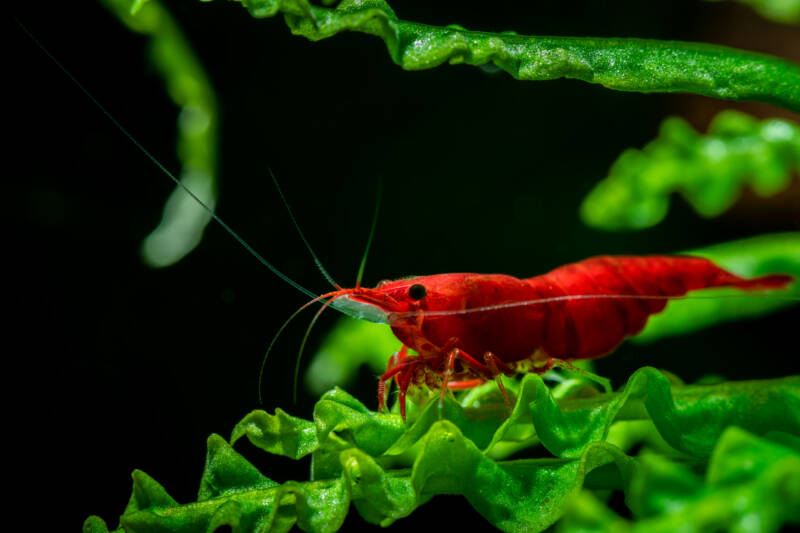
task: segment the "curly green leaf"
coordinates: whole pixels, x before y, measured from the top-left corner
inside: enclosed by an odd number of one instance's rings
[[[506,531],[541,531],[553,524],[569,508],[569,520],[586,519],[574,510],[582,489],[624,489],[636,518],[648,524],[654,516],[666,516],[673,526],[712,504],[720,516],[740,520],[743,509],[762,514],[771,531],[796,518],[790,510],[799,497],[787,483],[795,474],[800,435],[800,383],[797,378],[704,385],[683,385],[669,380],[653,368],[639,369],[621,392],[614,394],[589,394],[574,387],[547,388],[538,376],[528,375],[518,390],[514,416],[504,421],[504,411],[490,410],[473,393],[469,407],[450,401],[439,418],[426,416],[438,409],[434,401],[417,414],[416,421],[406,426],[397,415],[378,415],[343,391],[333,390],[316,405],[313,423],[278,412],[275,416],[257,411],[247,416],[234,430],[234,439],[245,435],[262,450],[296,458],[313,453],[312,481],[290,481],[279,485],[262,474],[216,434],[209,438],[206,465],[196,503],[179,504],[147,474],[134,472],[134,491],[120,522],[122,531],[213,531],[224,524],[236,531],[287,531],[295,524],[307,532],[331,532],[341,527],[351,502],[366,521],[385,526],[407,515],[438,494],[462,494],[492,525]],[[649,422],[671,446],[666,453],[696,463],[709,462],[705,483],[669,457],[648,455],[636,460],[608,441],[609,427],[632,420]],[[555,457],[501,460],[482,450],[489,442],[513,442],[532,428],[539,438],[527,440],[529,447],[541,442]],[[108,532],[104,521],[92,516],[84,523],[84,532]],[[493,418],[494,437],[472,427],[476,420]],[[779,487],[785,487],[776,505],[758,506]],[[630,526],[607,510],[599,514],[613,524]],[[729,505],[732,497],[748,505]]]
[[[670,532],[684,529],[691,523],[693,531],[779,531],[784,524],[800,523],[800,486],[794,481],[800,478],[800,452],[770,439],[760,438],[732,426],[721,437],[711,455],[704,480],[684,464],[650,453],[641,455],[639,465],[631,480],[627,499],[635,516],[633,521],[623,520],[588,491],[583,491],[568,503],[564,518],[557,529],[559,533],[572,531],[637,533],[642,532]]]
[[[447,399],[441,412],[437,401],[429,402],[404,425],[399,415],[380,414],[368,410],[357,400],[339,388],[324,395],[315,408],[313,425],[300,419],[288,426],[277,422],[288,415],[279,410],[274,416],[261,411],[253,411],[237,426],[232,441],[245,435],[255,445],[269,452],[296,458],[326,449],[332,436],[346,436],[345,448],[355,446],[382,461],[393,464],[404,461],[402,455],[410,453],[441,418],[447,419],[480,449],[497,457],[502,454],[492,453],[498,446],[522,441],[529,445],[540,443],[556,457],[579,457],[590,443],[605,440],[613,423],[623,420],[649,420],[672,448],[688,455],[707,456],[724,428],[733,424],[758,434],[777,431],[800,435],[800,382],[797,377],[766,381],[729,382],[716,385],[677,385],[653,368],[646,367],[635,372],[621,391],[614,394],[600,394],[587,388],[549,389],[537,375],[528,374],[515,392],[516,402],[510,417],[493,382],[478,390],[485,400],[473,393],[459,402]],[[301,454],[295,454],[297,439],[309,439]],[[246,432],[239,431],[240,426],[253,428]],[[339,450],[344,442],[336,442],[334,447]],[[316,438],[310,438],[313,426]]]

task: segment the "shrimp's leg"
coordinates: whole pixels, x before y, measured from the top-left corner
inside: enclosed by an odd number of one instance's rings
[[[389,361],[391,362],[393,366],[404,360],[408,358],[408,352],[409,348],[407,345],[403,345],[400,349],[393,354]],[[388,362],[387,365],[388,368]]]
[[[462,361],[462,362],[479,376],[485,378],[489,378],[493,376],[490,369],[466,352],[460,349],[458,349],[457,359]],[[453,337],[441,348],[439,353],[448,354],[454,349],[457,349],[457,346],[460,342],[458,338]]]
[[[445,369],[442,375],[442,382],[439,401],[439,412],[441,416],[446,389],[467,388],[482,383],[485,379],[495,377],[499,380],[500,371],[493,355],[488,359],[484,356],[490,366],[483,365],[466,352],[456,347],[454,347],[447,352],[446,358]],[[467,381],[470,385],[459,387],[450,387],[450,380],[454,371],[456,360],[459,360],[473,372],[479,376],[479,379]],[[510,405],[504,389],[501,382],[500,387],[506,403]],[[453,338],[445,345],[448,346],[458,343],[457,339]],[[512,371],[502,361],[501,363],[506,371]]]
[[[385,382],[394,377],[396,383],[398,388],[398,399],[401,417],[405,423],[406,406],[405,404],[406,392],[420,362],[414,358],[410,358],[399,363],[382,375],[379,380],[379,393],[382,389],[381,382]],[[380,409],[386,406],[381,403]]]
[[[513,408],[501,379],[501,374],[504,374],[508,376],[514,375],[515,371],[489,351],[484,354],[484,359],[492,373],[505,402],[511,412]]]
[[[380,378],[378,382],[378,394],[379,400],[378,413],[383,412],[386,407],[386,396],[388,393],[391,386],[391,380],[394,373],[390,374],[391,371],[398,365],[398,361],[404,361],[408,356],[408,347],[404,345],[388,359],[387,364],[386,371]]]
[[[398,388],[398,399],[401,417],[404,423],[406,422],[406,393],[412,377],[414,374],[414,366],[413,362],[399,367],[401,371],[397,373],[395,378]]]
[[[486,380],[482,378],[475,378],[475,379],[459,381],[451,381],[447,382],[447,387],[451,390],[463,390],[478,387],[486,382]]]
[[[438,406],[439,417],[441,420],[442,417],[445,394],[448,389],[448,383],[454,371],[456,358],[458,358],[460,351],[458,348],[454,348],[449,351],[446,357],[446,365],[444,373],[442,377],[442,381]]]
[[[401,416],[405,422],[406,407],[405,403],[407,388],[416,374],[417,365],[422,365],[430,369],[438,367],[441,363],[442,354],[445,354],[445,370],[436,372],[442,377],[442,391],[439,402],[441,408],[443,404],[444,394],[449,384],[449,379],[455,371],[455,361],[458,360],[482,381],[494,377],[496,373],[488,367],[457,347],[459,340],[453,337],[442,348],[430,353],[427,357],[422,354],[418,357],[410,358],[406,356],[408,348],[404,346],[398,353],[396,358],[392,357],[387,365],[387,370],[379,379],[378,391],[379,395],[379,412],[385,408],[386,383],[393,377],[398,388],[398,399]],[[465,388],[478,385],[477,379],[475,382]]]

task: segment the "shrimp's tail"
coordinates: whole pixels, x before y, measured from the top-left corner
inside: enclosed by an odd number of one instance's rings
[[[795,280],[794,276],[786,274],[772,274],[750,279],[739,278],[738,276],[733,276],[737,279],[733,280],[728,284],[742,290],[768,290],[781,289],[785,288]]]
[[[656,272],[663,272],[663,279],[671,281],[680,281],[685,289],[671,294],[677,296],[687,292],[702,289],[718,287],[731,287],[746,291],[777,290],[786,288],[795,280],[794,276],[785,273],[765,275],[753,278],[742,277],[718,266],[707,258],[690,256],[653,256],[644,258]],[[637,263],[637,258],[632,258],[625,263]],[[672,285],[668,283],[667,288]]]

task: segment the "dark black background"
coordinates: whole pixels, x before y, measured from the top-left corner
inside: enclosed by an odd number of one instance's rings
[[[316,292],[327,288],[294,231],[267,175],[268,166],[277,174],[305,232],[332,275],[346,285],[353,282],[368,231],[379,175],[385,180],[382,210],[365,283],[403,275],[461,271],[500,272],[526,277],[593,254],[670,252],[765,232],[799,229],[796,191],[770,201],[751,199],[717,220],[702,220],[677,199],[665,223],[645,232],[612,234],[585,228],[576,216],[580,200],[623,149],[651,141],[663,117],[680,113],[703,130],[714,111],[735,105],[694,96],[623,93],[576,81],[521,82],[460,65],[407,73],[393,64],[378,38],[350,33],[316,43],[291,35],[281,19],[255,20],[235,3],[168,2],[217,88],[222,120],[219,215],[280,269]],[[228,436],[235,423],[257,405],[256,375],[264,349],[279,326],[306,299],[263,268],[215,224],[210,226],[200,247],[177,266],[152,271],[138,260],[139,241],[153,228],[172,185],[18,28],[12,28],[6,131],[10,138],[5,211],[10,217],[6,254],[13,320],[7,356],[25,369],[6,372],[7,380],[25,387],[6,407],[21,445],[33,453],[24,457],[30,473],[20,481],[57,510],[33,516],[34,522],[75,531],[88,514],[99,514],[115,527],[130,492],[130,471],[137,467],[157,478],[180,503],[195,498],[210,432]],[[392,2],[399,17],[434,24],[458,23],[469,28],[535,34],[625,36],[718,42],[787,55],[793,29],[766,22],[738,4],[680,1],[520,2]],[[16,15],[67,68],[168,168],[178,168],[174,150],[176,112],[144,55],[145,42],[93,2],[29,5]],[[596,366],[619,385],[634,369],[646,364],[666,368],[690,381],[711,372],[733,379],[776,377],[797,371],[796,310],[758,321],[735,324],[645,347],[626,345]],[[297,405],[291,403],[291,375],[304,324],[302,320],[284,334],[266,370],[265,406],[309,418],[315,398],[302,394]],[[481,520],[461,497],[438,497],[393,527],[400,531],[434,521],[454,528],[479,524]],[[274,480],[306,479],[308,464],[264,456],[244,441],[236,446]],[[375,379],[366,372],[353,393],[374,408]],[[309,354],[336,318],[333,311],[323,318],[309,341]],[[760,116],[787,116],[787,112],[765,105],[744,106]],[[367,526],[352,512],[345,528]]]

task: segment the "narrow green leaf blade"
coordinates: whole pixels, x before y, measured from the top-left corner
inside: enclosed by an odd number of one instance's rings
[[[344,0],[333,9],[313,6],[306,0],[239,0],[255,17],[267,17],[282,13],[292,32],[314,41],[330,37],[342,31],[358,31],[383,38],[393,62],[408,70],[433,68],[445,62],[478,66],[491,63],[520,80],[578,79],[618,90],[644,92],[688,92],[725,99],[763,101],[800,111],[800,65],[774,57],[710,44],[637,39],[576,37],[523,36],[511,32],[497,33],[470,31],[455,25],[440,27],[400,20],[384,0]]]

